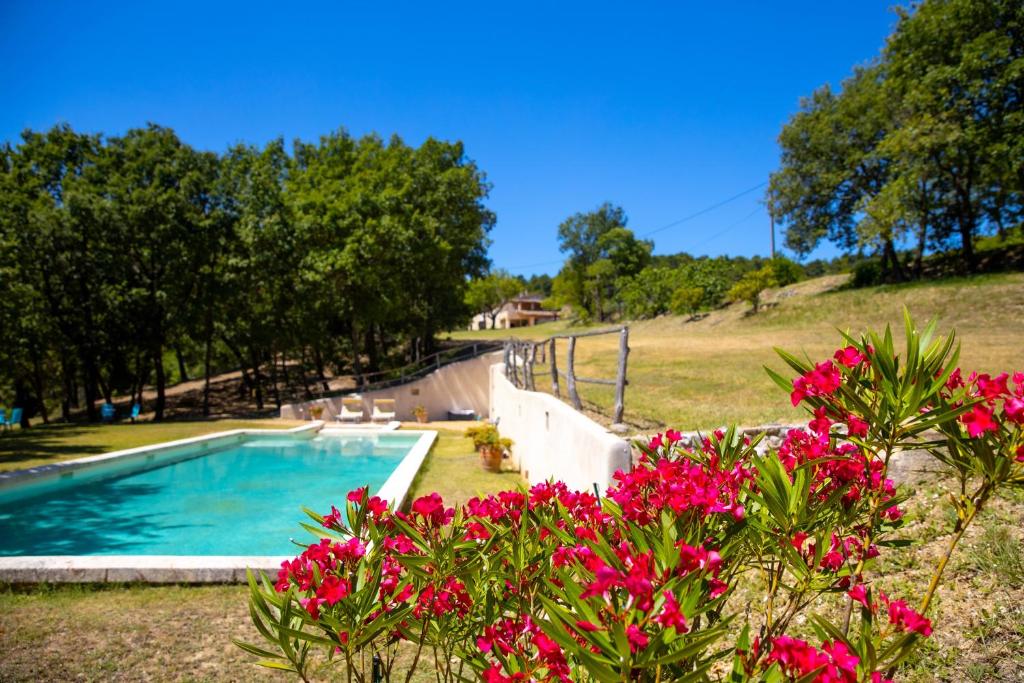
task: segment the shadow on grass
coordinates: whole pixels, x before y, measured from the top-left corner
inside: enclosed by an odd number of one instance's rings
[[[102,444],[86,444],[77,442],[83,437],[92,432],[96,428],[86,425],[64,425],[60,426],[37,426],[27,430],[18,429],[0,435],[0,464],[17,464],[29,461],[45,461],[37,464],[45,464],[50,461],[61,461],[73,456],[83,457],[105,452],[107,449]]]

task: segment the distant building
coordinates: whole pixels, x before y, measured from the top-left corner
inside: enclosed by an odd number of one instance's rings
[[[542,304],[544,297],[540,295],[522,294],[509,300],[492,312],[476,314],[469,325],[469,330],[479,330],[495,328],[504,329],[516,327],[531,326],[541,323],[557,320],[559,315],[558,311],[543,309]]]

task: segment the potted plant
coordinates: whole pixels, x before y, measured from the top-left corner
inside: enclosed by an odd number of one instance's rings
[[[474,446],[480,455],[483,466],[490,471],[500,471],[502,460],[510,450],[513,445],[513,440],[501,436],[496,426],[488,422],[468,428],[464,435],[473,441]]]
[[[310,414],[313,420],[319,420],[324,412],[324,406],[319,404],[315,404],[310,407]]]
[[[418,423],[424,423],[428,422],[428,413],[426,408],[422,405],[418,405],[413,409],[413,413]]]

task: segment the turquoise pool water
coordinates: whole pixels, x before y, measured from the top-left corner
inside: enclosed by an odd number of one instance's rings
[[[382,434],[373,436],[251,437],[239,444],[143,457],[111,462],[78,470],[71,476],[0,492],[0,556],[46,555],[295,555],[290,537],[308,544],[314,537],[297,524],[308,520],[301,506],[325,513],[332,503],[342,508],[348,490],[367,485],[376,492],[420,437],[416,434]]]

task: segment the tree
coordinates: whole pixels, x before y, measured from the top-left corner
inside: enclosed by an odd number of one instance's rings
[[[700,309],[704,294],[703,288],[691,286],[681,286],[673,291],[670,304],[671,311],[677,315],[687,315],[693,318]]]
[[[524,284],[520,279],[513,277],[503,270],[495,270],[483,277],[474,279],[469,282],[466,293],[466,303],[472,313],[482,313],[490,318],[490,328],[495,327],[495,320],[501,306],[510,299],[524,290]]]
[[[730,290],[728,296],[732,301],[749,301],[755,314],[759,311],[761,294],[766,289],[777,285],[773,270],[769,265],[759,270],[746,273]]]
[[[826,238],[848,252],[869,248],[879,253],[886,279],[899,280],[905,276],[894,245],[911,237],[917,242],[914,270],[919,276],[926,248],[959,245],[965,270],[975,268],[974,241],[982,231],[1005,233],[1005,226],[1021,218],[1024,201],[1024,109],[1021,104],[1024,93],[1024,6],[1007,0],[925,0],[911,10],[899,9],[899,21],[880,58],[870,67],[858,69],[837,94],[826,86],[815,92],[783,129],[779,140],[782,151],[781,167],[772,175],[767,199],[773,215],[785,225],[787,245],[804,256]]]
[[[561,251],[569,253],[569,257],[556,279],[552,290],[559,293],[560,303],[572,305],[581,317],[605,320],[611,315],[615,297],[615,282],[637,274],[649,263],[653,245],[651,241],[637,240],[632,231],[626,228],[627,219],[623,209],[606,202],[592,212],[575,214],[561,224],[558,231]]]
[[[889,97],[899,102],[901,122],[889,145],[914,159],[910,167],[921,177],[938,179],[948,185],[948,192],[941,193],[934,209],[949,216],[947,224],[955,225],[966,269],[975,266],[973,241],[986,216],[998,228],[1020,211],[1024,182],[1021,135],[1024,85],[1024,5],[1010,0],[931,0],[918,5],[912,13],[901,9],[899,22],[885,49]]]

